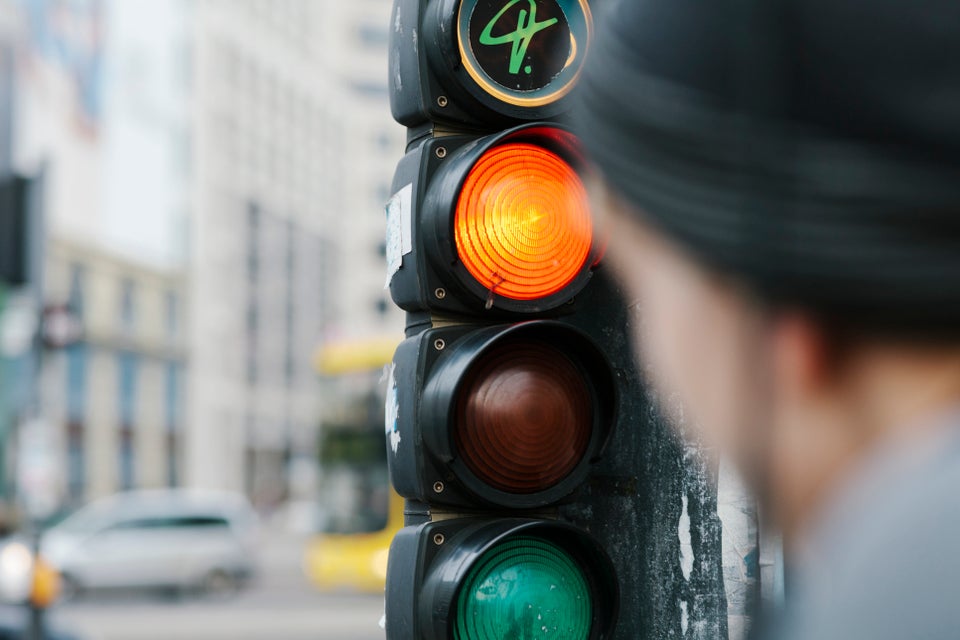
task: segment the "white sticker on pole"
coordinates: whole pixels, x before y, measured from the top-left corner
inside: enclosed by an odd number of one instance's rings
[[[386,204],[386,251],[387,273],[386,282],[384,288],[388,288],[393,275],[399,270],[402,264],[402,257],[412,251],[412,183],[406,185],[394,194]]]
[[[401,440],[398,423],[399,407],[398,391],[394,371],[395,365],[390,365],[385,406],[385,430],[387,439],[394,454],[398,452],[399,445]]]

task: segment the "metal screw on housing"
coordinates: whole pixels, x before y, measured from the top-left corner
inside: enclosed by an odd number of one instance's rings
[[[448,100],[446,96],[441,95],[437,98],[437,102],[438,106],[442,108],[447,106],[448,104]]]
[[[443,483],[439,481],[436,481],[433,487],[435,493],[443,493],[445,487]]]
[[[434,341],[434,346],[437,351],[442,351],[445,347],[445,341],[442,339],[438,339]]]
[[[446,293],[445,289],[441,288],[437,288],[434,293],[436,298],[441,300],[445,298],[446,294]]]
[[[435,153],[438,158],[443,159],[447,155],[447,151],[445,147],[440,146],[436,148]]]
[[[445,541],[445,536],[441,533],[436,533],[433,538],[433,540],[434,544],[438,546],[442,545]]]

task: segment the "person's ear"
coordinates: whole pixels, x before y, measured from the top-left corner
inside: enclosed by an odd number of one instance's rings
[[[807,315],[798,312],[787,311],[778,313],[773,319],[770,334],[773,372],[780,393],[786,395],[790,401],[817,395],[832,386],[836,373],[837,355],[834,351],[835,347],[821,326]]]

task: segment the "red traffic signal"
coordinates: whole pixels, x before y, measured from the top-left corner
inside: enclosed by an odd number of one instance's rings
[[[400,266],[391,274],[390,287],[395,302],[407,311],[430,310],[454,314],[479,313],[493,316],[516,315],[556,311],[573,300],[589,279],[601,252],[582,175],[583,160],[574,136],[558,126],[528,125],[479,139],[466,136],[429,139],[405,158],[395,175],[394,186],[399,193],[408,185],[411,191],[411,208],[407,215],[411,239],[410,252],[391,260]]]
[[[546,147],[526,142],[509,142],[491,148],[481,155],[465,177],[454,215],[454,232],[457,257],[477,283],[497,295],[513,300],[536,300],[546,298],[564,290],[582,271],[589,261],[593,245],[593,225],[585,187],[575,169],[559,155]]]

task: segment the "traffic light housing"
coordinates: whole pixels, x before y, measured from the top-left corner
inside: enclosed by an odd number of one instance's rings
[[[392,109],[396,119],[410,128],[411,143],[393,178],[394,195],[387,207],[388,284],[395,303],[408,312],[408,336],[394,355],[386,411],[389,468],[393,486],[407,501],[407,524],[391,546],[387,581],[386,628],[389,639],[611,638],[619,608],[619,582],[608,553],[585,528],[560,521],[557,510],[579,491],[606,448],[616,419],[619,383],[609,358],[592,336],[568,322],[580,312],[579,296],[589,287],[603,250],[585,188],[586,165],[576,137],[554,118],[564,111],[588,47],[593,20],[586,0],[435,0],[427,2],[396,1],[390,64]]]
[[[408,129],[408,148],[395,173],[387,214],[387,284],[394,302],[407,312],[407,338],[395,352],[388,385],[385,422],[391,482],[405,501],[405,524],[391,545],[387,573],[385,626],[388,640],[500,639],[651,640],[666,637],[727,637],[719,523],[711,471],[696,450],[679,442],[648,396],[630,344],[633,301],[626,300],[603,266],[604,240],[586,196],[588,170],[576,138],[562,121],[592,35],[591,9],[584,0],[394,0],[389,70],[393,116]],[[695,564],[685,573],[678,525],[687,517]]]

